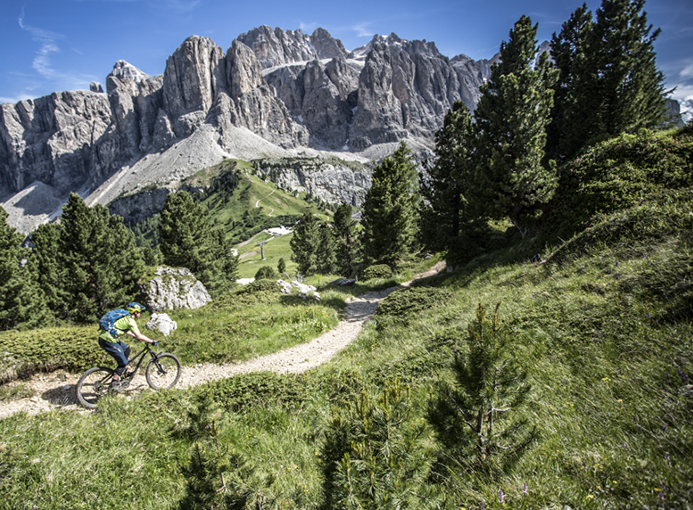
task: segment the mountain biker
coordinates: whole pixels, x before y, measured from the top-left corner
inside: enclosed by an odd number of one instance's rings
[[[101,328],[98,338],[98,343],[108,354],[114,358],[118,365],[113,376],[112,388],[117,389],[120,387],[120,379],[127,366],[130,352],[130,347],[121,340],[117,338],[126,335],[149,344],[157,345],[157,342],[142,334],[139,330],[136,321],[140,316],[142,311],[147,310],[144,306],[136,302],[132,302],[127,305],[126,309],[129,314],[118,319],[112,324],[118,336],[114,337],[105,329]]]

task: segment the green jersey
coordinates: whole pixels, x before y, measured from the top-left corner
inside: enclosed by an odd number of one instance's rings
[[[140,333],[135,319],[130,315],[117,319],[113,325],[116,330],[118,337],[122,336],[124,334],[128,331],[132,331],[134,333]],[[117,338],[115,338],[107,331],[102,329],[99,334],[99,338],[100,338],[106,341],[113,342],[117,341]]]

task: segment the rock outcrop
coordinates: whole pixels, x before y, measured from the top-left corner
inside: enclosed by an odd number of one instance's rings
[[[240,35],[225,52],[208,37],[191,36],[168,58],[163,75],[150,76],[125,61],[118,61],[106,79],[106,95],[99,83],[93,82],[89,91],[58,92],[39,99],[0,105],[0,202],[8,210],[10,223],[26,233],[55,212],[42,206],[66,199],[70,191],[80,192],[89,202],[105,204],[143,188],[167,186],[227,157],[252,160],[270,156],[316,156],[325,151],[338,152],[363,162],[381,157],[404,139],[419,147],[432,147],[435,132],[455,100],[463,100],[472,110],[478,100],[478,87],[488,75],[490,63],[459,56],[451,60],[440,54],[432,42],[402,40],[395,35],[374,37],[369,44],[350,53],[324,29],[317,29],[311,35],[263,26]],[[298,182],[329,182],[333,179],[313,179],[305,173],[295,175]],[[344,198],[342,192],[313,190],[316,196]],[[358,204],[359,198],[352,196],[349,201]]]
[[[177,322],[171,319],[168,314],[164,313],[152,313],[150,320],[146,323],[146,327],[151,330],[156,330],[160,332],[165,336],[167,336],[171,333],[177,329]]]
[[[161,312],[162,310],[191,309],[199,308],[210,302],[211,298],[203,284],[186,268],[173,268],[162,266],[157,268],[154,276],[141,284],[143,293],[147,296],[146,301],[147,307],[154,312]]]
[[[363,204],[366,194],[372,183],[372,168],[367,165],[361,165],[355,164],[349,165],[335,161],[327,161],[315,158],[309,159],[301,159],[273,161],[269,160],[259,160],[254,167],[260,176],[269,179],[282,189],[294,192],[305,192],[322,200],[329,203],[346,203],[358,207]]]

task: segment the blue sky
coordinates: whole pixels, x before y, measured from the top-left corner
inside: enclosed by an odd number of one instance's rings
[[[376,34],[386,35],[393,32],[405,39],[423,39],[435,42],[441,53],[450,57],[463,53],[475,59],[491,58],[521,14],[526,14],[539,24],[539,41],[548,39],[582,2],[578,0],[358,0],[343,2],[304,0],[285,1],[155,0],[0,0],[0,103],[40,97],[55,91],[88,89],[90,81],[104,82],[117,60],[125,60],[151,75],[163,73],[166,59],[190,35],[208,36],[226,51],[238,35],[261,25],[301,31],[310,34],[317,26],[326,29],[350,51],[365,44]],[[663,29],[656,43],[658,67],[666,74],[668,87],[678,86],[675,98],[693,97],[693,0],[650,0],[645,7],[650,23]],[[589,0],[587,4],[594,12],[601,2]]]

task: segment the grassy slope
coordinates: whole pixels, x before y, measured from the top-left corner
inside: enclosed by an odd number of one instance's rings
[[[295,263],[291,261],[290,235],[275,238],[259,230],[251,239],[246,239],[245,232],[258,230],[268,220],[282,216],[298,217],[307,212],[311,212],[319,218],[326,219],[330,216],[315,205],[305,201],[306,193],[301,193],[296,196],[282,191],[269,181],[265,181],[250,173],[243,173],[239,186],[230,195],[222,191],[209,194],[201,202],[208,212],[210,222],[216,226],[223,226],[229,236],[237,242],[237,248],[242,261],[239,267],[239,278],[253,277],[259,268],[266,265],[276,269],[280,258],[284,259],[287,273],[291,274],[295,272]],[[252,168],[249,163],[237,161],[229,161],[203,171],[192,178],[191,185],[205,184],[218,175],[232,168],[246,170]],[[264,249],[266,259],[262,261],[259,241],[267,241]],[[252,219],[243,225],[243,218],[247,211]],[[291,228],[293,222],[289,220],[281,222],[286,228]]]
[[[491,478],[472,473],[459,476],[457,489],[449,489],[447,508],[517,508],[689,508],[693,495],[693,422],[693,398],[688,377],[693,368],[692,293],[690,278],[693,243],[693,187],[682,183],[659,187],[652,193],[635,192],[620,206],[594,214],[575,237],[543,253],[544,265],[526,260],[502,264],[508,253],[488,254],[453,273],[415,290],[397,292],[385,301],[390,305],[338,359],[303,376],[252,375],[207,385],[194,391],[149,394],[134,402],[112,400],[93,414],[57,413],[35,417],[15,416],[0,422],[0,492],[12,508],[57,508],[69,497],[75,508],[101,507],[186,508],[199,492],[213,494],[222,487],[221,476],[210,475],[206,490],[199,484],[200,460],[225,472],[229,492],[238,493],[244,485],[282,508],[318,508],[321,500],[320,462],[325,429],[333,410],[355,396],[363,385],[377,388],[396,378],[412,386],[415,420],[422,420],[437,377],[449,378],[453,347],[462,346],[478,304],[501,304],[501,315],[511,334],[513,353],[529,371],[533,387],[530,404],[518,411],[539,427],[540,438],[512,470]],[[282,311],[281,297],[246,295],[244,304],[220,303],[218,309],[196,311],[182,324],[183,338],[202,328],[211,339],[246,336],[233,330],[232,313],[239,322],[250,321],[273,304],[268,316]],[[338,309],[346,291],[341,289],[323,295]],[[690,149],[682,173],[690,181]],[[181,354],[196,348],[172,342]],[[293,314],[307,312],[297,303]],[[242,307],[257,301],[245,315]]]

